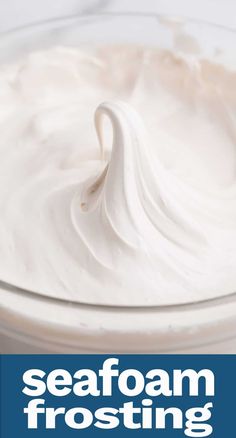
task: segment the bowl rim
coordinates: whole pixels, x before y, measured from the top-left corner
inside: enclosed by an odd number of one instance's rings
[[[117,12],[103,11],[104,12],[69,14],[70,15],[52,17],[48,19],[29,22],[29,23],[14,27],[5,31],[0,31],[0,36],[9,36],[19,32],[32,29],[39,28],[45,25],[56,24],[64,24],[68,22],[76,20],[80,21],[92,19],[100,17],[109,17],[116,18],[120,17],[141,18],[156,18],[158,21],[164,18],[168,20],[176,20],[180,21],[193,23],[197,25],[201,25],[229,32],[236,33],[236,28],[202,19],[191,17],[187,15],[170,14],[145,12],[129,12],[121,11]]]

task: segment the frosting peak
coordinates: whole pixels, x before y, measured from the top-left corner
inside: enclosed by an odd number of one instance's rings
[[[141,118],[131,106],[124,102],[117,101],[104,103],[98,106],[95,115],[95,124],[101,150],[101,158],[103,159],[106,154],[105,139],[105,130],[102,122],[105,122],[104,116],[107,116],[112,125],[112,148],[108,163],[100,176],[84,190],[82,195],[83,201],[81,202],[83,209],[88,210],[92,214],[101,214],[101,210],[110,222],[116,234],[123,236],[123,240],[135,246],[139,246],[145,220],[142,203],[142,193],[144,190],[144,184],[148,183],[147,178],[151,179],[153,173],[151,166],[148,148],[146,141],[145,130]],[[155,179],[153,174],[152,186],[155,186]],[[91,204],[93,204],[92,213],[91,212]],[[86,193],[87,201],[84,197]],[[97,213],[93,211],[97,209]]]

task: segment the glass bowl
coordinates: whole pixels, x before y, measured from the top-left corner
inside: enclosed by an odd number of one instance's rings
[[[94,306],[53,299],[17,287],[0,281],[0,353],[236,353],[236,294],[193,304],[139,308]],[[176,51],[184,56],[206,58],[225,65],[229,68],[236,68],[236,33],[229,29],[194,20],[148,14],[102,14],[71,17],[34,24],[0,35],[0,63],[11,62],[32,51],[60,44],[77,47],[82,44],[138,44],[163,48]]]

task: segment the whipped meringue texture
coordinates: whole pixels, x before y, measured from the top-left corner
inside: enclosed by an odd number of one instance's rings
[[[0,209],[0,279],[23,288],[52,297],[83,303],[117,306],[155,306],[196,302],[230,294],[236,291],[236,79],[236,73],[205,60],[182,59],[167,51],[134,46],[103,47],[80,49],[58,47],[30,54],[16,64],[2,66],[0,70]]]

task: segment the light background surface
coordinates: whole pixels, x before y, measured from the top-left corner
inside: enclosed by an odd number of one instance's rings
[[[236,28],[236,0],[0,0],[0,31],[5,31],[29,23],[57,17],[61,17],[81,13],[87,13],[107,11],[117,12],[122,11],[139,11],[164,13],[202,19],[215,23],[225,25],[231,27]]]

